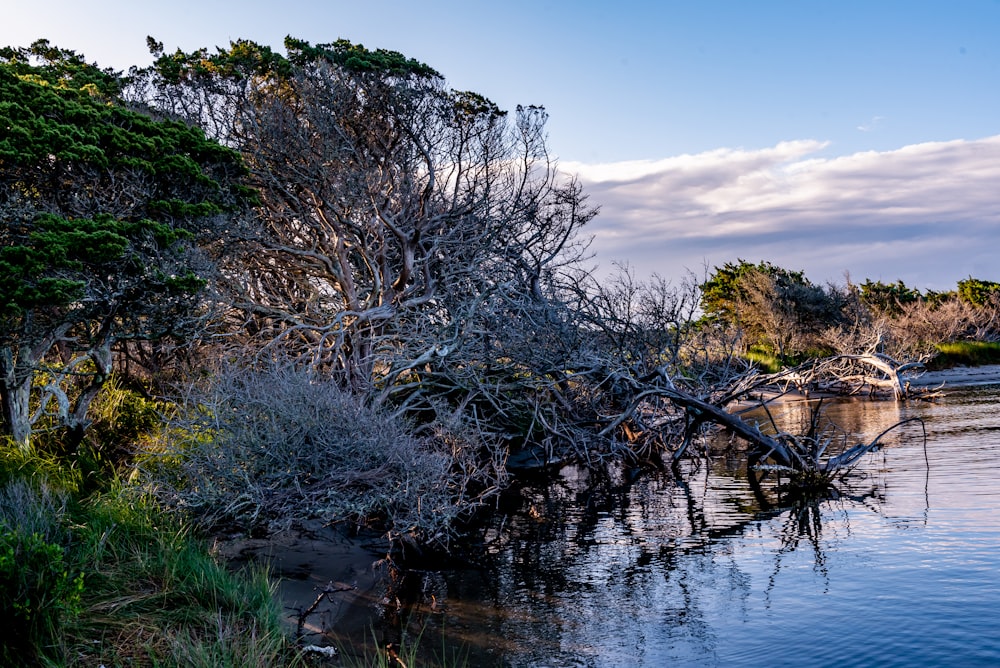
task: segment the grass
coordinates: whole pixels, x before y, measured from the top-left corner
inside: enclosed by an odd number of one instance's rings
[[[82,492],[80,473],[49,459],[0,443],[0,536],[17,562],[15,568],[0,569],[0,613],[29,630],[16,638],[5,630],[0,651],[6,665],[61,667],[128,666],[207,668],[304,665],[299,652],[282,631],[279,607],[271,579],[261,570],[233,573],[212,555],[206,543],[191,534],[179,517],[167,513],[150,499],[111,479],[100,492]],[[24,591],[42,603],[26,609]],[[54,582],[53,586],[39,587],[38,583]],[[43,616],[45,624],[33,622]]]
[[[940,369],[958,366],[977,366],[991,364],[1000,364],[1000,342],[968,341],[955,342],[936,344],[938,355],[934,358],[929,366],[934,369]]]
[[[745,353],[744,358],[765,373],[772,374],[781,371],[782,367],[781,359],[769,352],[761,350],[756,348],[752,348]]]
[[[927,366],[931,369],[943,369],[959,366],[978,366],[990,364],[1000,364],[1000,342],[970,341],[958,341],[936,344],[937,355]],[[779,357],[767,349],[760,347],[753,347],[745,353],[744,358],[766,373],[776,373],[786,366],[793,366],[811,357],[821,357],[831,353],[828,351],[812,351],[793,357],[786,357],[784,365]]]
[[[87,613],[68,626],[57,665],[228,666],[259,666],[290,665],[294,661],[280,626],[280,614],[268,576],[262,571],[233,574],[211,556],[205,545],[188,534],[182,525],[145,498],[135,498],[126,490],[106,493],[81,505],[76,512],[78,541],[74,557],[87,570],[84,603]]]
[[[780,372],[782,369],[794,367],[808,360],[820,358],[833,354],[833,350],[813,349],[798,352],[781,357],[768,347],[760,346],[752,346],[743,356],[747,361],[753,364],[765,373],[771,374]]]
[[[369,647],[367,643],[360,649],[360,654],[345,653],[341,655],[340,665],[346,668],[398,668],[399,666],[431,668],[466,668],[469,664],[467,653],[455,648],[448,649],[443,632],[442,633],[442,645],[439,651],[431,651],[426,645],[424,634],[426,627],[422,627],[416,635],[403,632],[401,643],[379,646],[377,632],[372,628],[373,647]]]
[[[40,431],[28,448],[0,439],[0,665],[64,668],[107,666],[214,668],[294,667],[318,665],[286,635],[274,582],[263,569],[233,573],[191,529],[190,517],[181,509],[163,506],[135,472],[135,444],[147,441],[156,432],[159,407],[126,389],[112,387],[102,398],[86,440],[80,447],[65,448],[57,430]],[[350,661],[366,666],[412,665],[460,666],[468,663],[455,655],[428,663],[417,636],[388,651],[369,647]]]

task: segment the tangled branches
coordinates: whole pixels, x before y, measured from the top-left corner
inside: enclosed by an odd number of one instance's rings
[[[414,435],[406,423],[364,403],[327,380],[307,371],[278,366],[262,369],[221,368],[210,384],[192,392],[171,424],[157,450],[148,454],[143,468],[155,492],[170,505],[187,510],[203,525],[269,531],[291,528],[313,519],[326,523],[347,521],[386,528],[391,538],[413,538],[425,542],[447,542],[453,522],[498,491],[505,478],[502,460],[484,459],[481,453],[492,451],[442,424],[431,434]]]

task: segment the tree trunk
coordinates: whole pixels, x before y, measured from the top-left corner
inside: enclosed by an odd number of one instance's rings
[[[31,374],[24,374],[19,378],[12,349],[4,346],[0,351],[0,435],[6,435],[23,448],[28,449],[31,429],[30,424],[29,404],[31,384]]]

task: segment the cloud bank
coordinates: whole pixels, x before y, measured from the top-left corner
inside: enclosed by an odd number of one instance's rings
[[[828,159],[818,155],[828,144],[812,140],[792,141],[759,150],[725,149],[658,160],[602,164],[562,163],[563,171],[577,175],[592,203],[601,205],[601,214],[588,226],[600,271],[610,271],[613,261],[629,263],[641,277],[655,272],[669,279],[741,258],[753,262],[767,260],[789,269],[802,270],[815,282],[843,282],[845,271],[854,279],[901,280],[918,288],[953,289],[958,280],[970,276],[1000,282],[1000,135],[983,139],[922,143],[887,152],[865,152]]]

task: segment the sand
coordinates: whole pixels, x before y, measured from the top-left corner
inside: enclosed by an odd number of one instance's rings
[[[983,365],[985,366],[969,367],[960,366],[942,370],[928,371],[910,379],[911,385],[926,387],[943,386],[942,390],[951,387],[959,387],[996,384],[1000,384],[1000,365]]]

